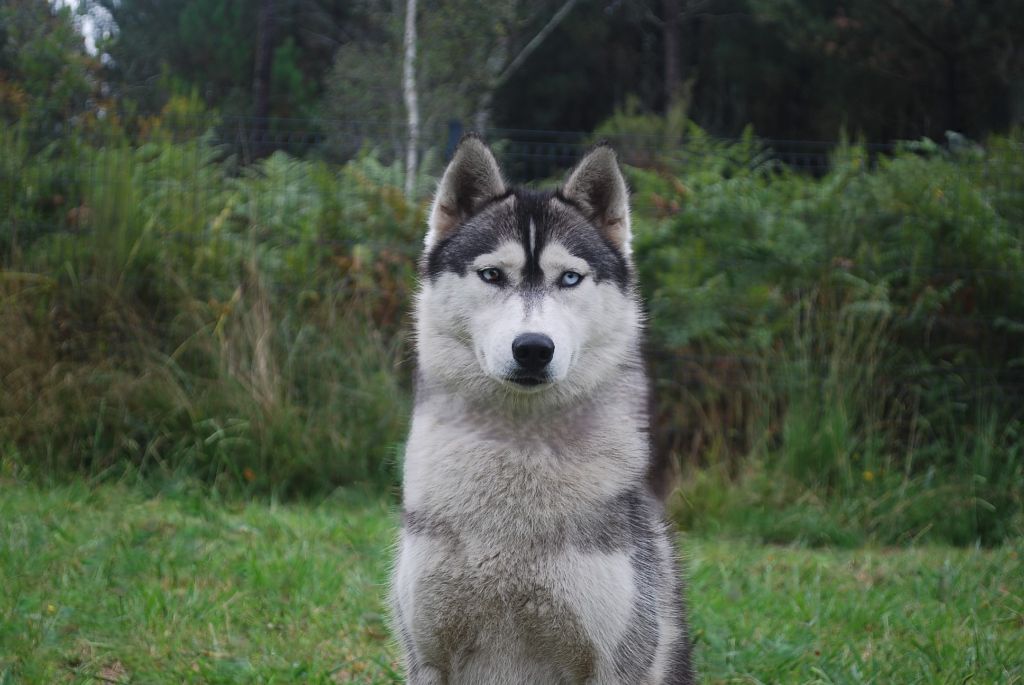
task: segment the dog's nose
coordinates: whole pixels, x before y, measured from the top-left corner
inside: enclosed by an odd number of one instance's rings
[[[551,338],[546,335],[538,333],[525,333],[516,337],[511,345],[514,358],[523,369],[534,372],[544,369],[549,363],[553,357],[555,346]]]

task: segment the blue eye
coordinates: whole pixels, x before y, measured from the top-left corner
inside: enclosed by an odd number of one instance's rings
[[[562,275],[558,284],[563,287],[573,287],[578,285],[583,280],[583,276],[577,272],[569,271],[565,271]]]
[[[494,284],[498,283],[502,277],[502,273],[499,269],[491,267],[492,268],[485,268],[478,271],[478,274],[484,282]]]

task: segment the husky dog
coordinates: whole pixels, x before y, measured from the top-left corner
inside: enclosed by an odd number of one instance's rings
[[[508,187],[491,152],[478,137],[467,137],[459,146],[440,183],[430,215],[416,309],[418,368],[415,408],[405,457],[402,526],[391,594],[393,616],[410,684],[692,683],[694,678],[676,554],[661,503],[645,484],[650,458],[646,407],[647,383],[640,353],[642,316],[631,259],[628,191],[611,147],[597,147],[580,162],[559,191],[543,192]]]

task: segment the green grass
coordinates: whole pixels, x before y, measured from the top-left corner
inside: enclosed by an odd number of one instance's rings
[[[392,682],[401,679],[381,603],[395,525],[393,506],[377,497],[341,491],[317,504],[223,501],[189,490],[153,497],[121,486],[40,488],[0,480],[0,683],[119,682],[146,683]],[[706,682],[1024,683],[1024,543],[1018,541],[993,550],[938,548],[828,550],[756,545],[742,540],[686,538],[681,542],[688,560],[693,628],[698,641],[699,668]]]

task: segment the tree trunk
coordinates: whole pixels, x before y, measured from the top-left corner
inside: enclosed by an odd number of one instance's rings
[[[417,43],[416,24],[417,0],[407,0],[404,36],[403,92],[407,113],[407,138],[404,193],[409,200],[414,199],[417,168],[417,155],[419,139],[419,113],[415,72]]]
[[[663,21],[665,106],[666,111],[670,111],[679,104],[682,97],[682,85],[680,75],[679,24],[680,0],[663,0],[664,21]]]
[[[1024,126],[1024,76],[1016,76],[1009,79],[1008,86],[1008,95],[1010,104],[1009,111],[1009,127],[1016,127]]]
[[[254,120],[251,127],[254,156],[259,157],[266,153],[266,147],[264,143],[270,110],[270,83],[274,44],[274,28],[275,0],[261,0],[258,18],[257,37],[254,62],[255,62],[253,89],[253,114]]]
[[[477,101],[476,111],[474,116],[473,129],[478,135],[485,135],[489,124],[491,109],[491,104],[493,99],[494,89],[483,89]]]
[[[947,111],[946,120],[946,130],[964,133],[965,128],[959,101],[959,95],[960,89],[958,77],[958,60],[956,55],[949,53],[943,55],[945,72],[946,107]]]

